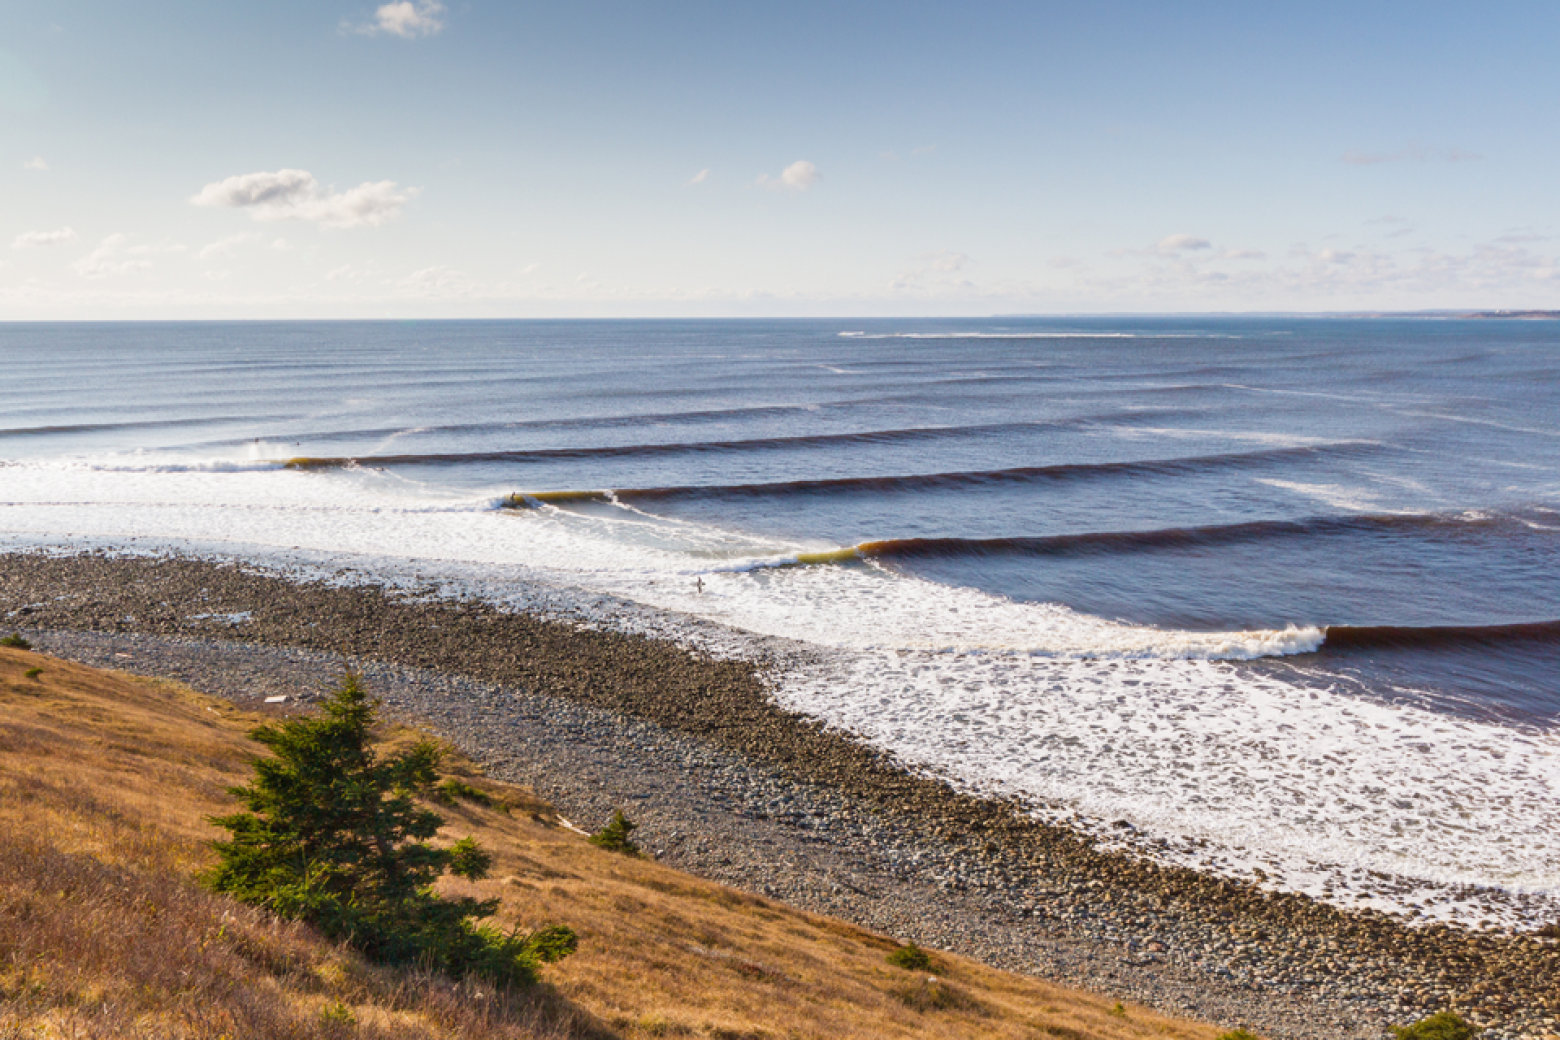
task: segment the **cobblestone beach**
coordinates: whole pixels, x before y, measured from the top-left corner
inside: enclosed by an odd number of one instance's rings
[[[1407,925],[1383,914],[1341,908],[1100,848],[1085,835],[1032,819],[1014,805],[962,795],[939,780],[909,771],[848,736],[778,708],[767,695],[764,660],[718,660],[669,641],[501,610],[485,603],[406,594],[370,584],[299,581],[249,568],[185,558],[17,553],[0,555],[0,629],[20,631],[45,651],[93,664],[175,679],[246,703],[281,694],[304,702],[328,688],[344,666],[358,667],[394,714],[436,730],[502,778],[530,784],[582,827],[595,828],[615,806],[625,808],[657,857],[699,874],[900,936],[1164,1009],[1291,1040],[1383,1037],[1388,1026],[1448,1007],[1486,1026],[1494,1039],[1560,1035],[1560,944],[1531,934]]]

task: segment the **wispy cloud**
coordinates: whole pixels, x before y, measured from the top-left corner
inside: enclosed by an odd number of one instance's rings
[[[1347,151],[1339,158],[1346,164],[1363,166],[1397,162],[1452,162],[1475,161],[1484,158],[1480,154],[1457,148],[1429,147],[1415,142],[1394,151],[1381,152]]]
[[[229,236],[212,242],[198,250],[196,256],[203,261],[226,258],[235,254],[240,246],[260,240],[262,235],[252,232],[246,232]]]
[[[48,162],[41,156],[34,156],[24,161],[22,165],[23,169],[36,172],[47,172],[50,168]]]
[[[1178,233],[1167,236],[1155,244],[1152,251],[1161,255],[1170,256],[1180,255],[1187,252],[1198,251],[1210,249],[1212,244],[1208,239],[1185,233]]]
[[[814,164],[806,160],[797,160],[786,167],[777,178],[762,174],[757,180],[758,185],[776,190],[803,191],[808,190],[820,180],[821,176]]]
[[[709,179],[711,172],[710,168],[704,168],[699,171],[690,178],[686,183],[689,185],[696,185],[704,183]]]
[[[901,271],[893,280],[890,286],[891,291],[897,294],[936,295],[973,290],[976,286],[967,273],[974,262],[970,256],[962,252],[951,250],[940,250],[935,252],[920,254],[912,258],[913,266]]]
[[[440,0],[397,0],[377,7],[373,19],[365,23],[343,23],[343,30],[368,35],[392,35],[407,39],[436,35],[445,27],[444,17],[447,9]]]
[[[185,246],[176,243],[132,244],[129,235],[116,233],[105,237],[93,251],[71,266],[77,273],[89,278],[98,278],[116,274],[124,274],[149,268],[152,264],[151,257],[159,254],[180,253],[185,251]]]
[[[474,294],[476,288],[464,272],[444,265],[435,265],[415,271],[398,280],[397,289],[404,293],[426,298],[447,298],[468,297]]]
[[[17,249],[57,245],[69,242],[77,239],[77,233],[69,226],[57,229],[44,231],[35,231],[18,234],[13,241],[12,248]]]
[[[349,228],[380,225],[399,215],[403,206],[416,194],[416,188],[402,188],[392,181],[367,182],[341,192],[324,189],[310,172],[293,169],[235,175],[207,185],[189,201],[197,206],[245,209],[257,221],[303,220],[332,228]]]

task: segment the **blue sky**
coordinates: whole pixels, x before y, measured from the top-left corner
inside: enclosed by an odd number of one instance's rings
[[[1560,307],[1560,8],[1553,4],[1317,3],[752,3],[274,2],[263,4],[75,2],[6,5],[0,23],[0,318],[848,314]]]

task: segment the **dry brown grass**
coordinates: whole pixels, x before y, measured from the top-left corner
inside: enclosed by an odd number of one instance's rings
[[[491,808],[464,801],[445,808],[449,838],[472,834],[496,855],[491,879],[478,883],[449,880],[450,888],[504,898],[504,924],[568,923],[581,935],[578,954],[546,970],[547,985],[519,995],[371,965],[310,931],[201,890],[191,877],[210,863],[208,814],[232,810],[225,788],[246,778],[257,748],[243,736],[261,717],[179,686],[84,668],[23,651],[0,649],[0,894],[0,1037],[454,1038],[529,1037],[879,1038],[936,1037],[1211,1040],[1219,1031],[1135,1008],[1113,1015],[1114,1000],[1071,991],[939,953],[936,979],[887,965],[892,941],[841,922],[804,913],[663,867],[593,848],[526,791],[490,781],[456,755],[446,765],[496,800]]]

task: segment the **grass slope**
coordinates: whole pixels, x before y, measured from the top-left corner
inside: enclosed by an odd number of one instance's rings
[[[546,971],[547,984],[515,996],[418,972],[378,968],[305,928],[209,893],[191,879],[211,862],[209,815],[233,808],[226,787],[245,780],[258,748],[243,735],[262,717],[180,686],[81,667],[21,650],[0,648],[0,872],[0,1037],[461,1038],[667,1037],[762,1038],[936,1037],[1211,1040],[1219,1031],[993,969],[949,954],[933,954],[936,977],[887,964],[894,942],[844,923],[798,911],[590,844],[526,791],[486,779],[454,753],[445,765],[468,788],[445,812],[447,840],[471,834],[496,855],[492,877],[480,883],[445,879],[451,890],[504,898],[503,926],[567,923],[580,933],[579,953]],[[412,738],[400,730],[384,735],[390,744]]]

